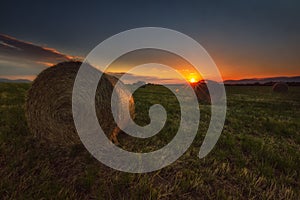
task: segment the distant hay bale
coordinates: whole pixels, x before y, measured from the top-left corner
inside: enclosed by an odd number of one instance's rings
[[[193,83],[191,84],[194,90],[198,100],[199,101],[201,102],[212,103],[212,96],[215,101],[215,102],[219,102],[224,96],[225,95],[220,84],[214,81],[208,80],[210,81],[200,81],[196,83]],[[207,84],[209,84],[211,91],[209,91]]]
[[[32,133],[40,139],[52,142],[61,145],[68,145],[81,143],[74,124],[72,112],[72,91],[76,75],[82,63],[73,61],[60,63],[41,72],[34,81],[28,93],[25,106],[25,112],[29,128]],[[98,86],[95,97],[95,102],[96,112],[100,126],[108,137],[114,142],[118,143],[116,137],[120,130],[114,121],[111,109],[111,95],[115,85],[119,81],[115,77],[103,74]],[[130,114],[134,118],[134,99],[131,97],[129,105]],[[125,91],[121,92],[118,92],[118,96],[121,97],[129,94]],[[118,109],[119,109],[126,104],[118,103]]]
[[[276,83],[273,85],[273,89],[272,87],[273,92],[280,93],[284,93],[288,92],[288,85],[286,83],[282,82],[277,82],[279,83]]]
[[[194,90],[197,97],[198,101],[202,101],[210,103],[210,99],[209,92],[208,88],[205,82],[201,81],[200,82],[194,83],[192,83],[192,86]]]

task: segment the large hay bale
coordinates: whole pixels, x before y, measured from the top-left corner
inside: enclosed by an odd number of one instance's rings
[[[272,89],[274,93],[275,92],[280,93],[284,93],[288,92],[288,85],[286,83],[282,82],[279,82],[274,84]]]
[[[79,144],[80,140],[74,124],[72,112],[72,91],[76,75],[82,63],[73,61],[60,63],[41,72],[34,81],[28,93],[25,108],[26,116],[29,128],[32,133],[40,139],[53,142],[60,145]],[[95,102],[96,112],[100,126],[108,137],[117,144],[118,142],[116,137],[120,130],[114,121],[111,109],[111,95],[115,85],[119,81],[115,77],[103,74],[98,86],[95,97]],[[130,102],[130,111],[132,118],[134,115],[134,101],[131,97]],[[117,93],[119,95],[130,95],[125,91]],[[124,104],[120,104],[117,106],[124,106]]]

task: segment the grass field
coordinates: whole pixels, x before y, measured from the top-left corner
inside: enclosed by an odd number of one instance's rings
[[[197,156],[210,119],[210,105],[200,105],[201,115],[201,120],[198,133],[192,145],[184,155],[173,164],[159,171],[143,174],[133,174],[116,171],[105,166],[92,157],[81,144],[67,148],[59,147],[49,143],[44,143],[34,138],[28,130],[23,108],[26,92],[29,88],[30,84],[22,84],[0,83],[0,199],[7,199],[78,199],[215,199],[299,199],[300,191],[300,87],[291,87],[288,94],[275,94],[271,92],[271,87],[255,86],[231,86],[226,88],[228,103],[227,116],[224,129],[218,142],[211,153],[203,159],[199,159]],[[145,152],[158,149],[167,144],[176,133],[179,123],[179,109],[176,99],[164,88],[157,86],[149,86],[139,90],[135,95],[137,115],[137,123],[141,125],[149,123],[148,108],[154,103],[161,103],[169,113],[167,123],[159,135],[146,139],[134,139],[128,136],[122,135],[118,138],[124,149],[139,152]]]

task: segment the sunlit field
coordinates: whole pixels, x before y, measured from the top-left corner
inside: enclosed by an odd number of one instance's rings
[[[44,143],[35,138],[28,130],[23,109],[26,93],[31,84],[0,83],[0,90],[0,195],[1,199],[62,199],[66,198],[75,199],[209,199],[300,199],[300,87],[290,87],[287,94],[275,94],[269,86],[226,86],[228,104],[227,115],[223,132],[218,142],[210,154],[202,160],[197,157],[210,120],[210,104],[200,103],[201,117],[198,133],[192,145],[184,155],[173,164],[158,171],[144,174],[133,174],[117,171],[109,168],[99,162],[80,144],[69,147],[64,147],[49,143]],[[120,146],[127,150],[138,152],[148,152],[161,148],[169,142],[176,133],[180,120],[180,114],[177,100],[167,89],[160,86],[150,85],[144,88],[140,88],[134,95],[136,104],[136,124],[145,125],[149,123],[148,110],[152,104],[161,103],[167,111],[168,119],[165,126],[159,134],[148,139],[136,139],[124,134],[119,135]]]

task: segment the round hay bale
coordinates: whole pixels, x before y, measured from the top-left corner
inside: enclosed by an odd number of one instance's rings
[[[196,83],[192,83],[192,88],[193,86],[196,95],[198,99],[198,101],[203,102],[211,103],[212,100],[211,96],[217,102],[221,100],[224,96],[224,94],[220,85],[220,84],[214,81],[209,80],[207,81],[200,81]],[[209,84],[211,91],[209,91],[207,84]]]
[[[25,107],[25,113],[30,131],[39,139],[49,141],[61,145],[71,145],[81,143],[74,124],[72,112],[72,91],[76,75],[82,63],[73,61],[60,63],[41,72],[34,81],[28,92]],[[113,142],[118,143],[117,138],[116,137],[120,130],[115,123],[111,110],[111,95],[115,85],[119,81],[115,77],[104,74],[99,82],[95,97],[95,104],[97,117],[100,125],[105,133]],[[134,99],[131,97],[129,105],[130,114],[134,118]],[[119,96],[130,95],[126,90],[118,93]],[[117,108],[122,110],[119,106],[124,106],[124,104],[120,103]],[[98,72],[95,68],[92,69]]]
[[[282,82],[277,82],[279,83],[276,83],[273,85],[273,89],[272,87],[273,92],[280,93],[284,93],[288,92],[288,85],[286,83]]]
[[[209,91],[207,86],[205,82],[203,81],[199,81],[201,82],[193,83],[192,82],[192,86],[194,90],[197,97],[198,101],[201,101],[208,102],[209,104],[210,100]]]

